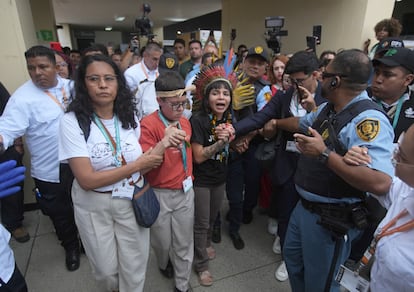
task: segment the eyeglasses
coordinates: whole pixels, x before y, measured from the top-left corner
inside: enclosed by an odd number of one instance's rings
[[[180,107],[183,107],[184,110],[186,108],[188,104],[188,100],[186,100],[182,102],[175,102],[173,103],[168,101],[164,99],[163,102],[167,103],[171,108],[174,111],[178,111]]]
[[[102,76],[96,75],[88,75],[90,76],[85,76],[85,79],[90,83],[96,86],[99,85],[102,80],[102,78],[104,82],[110,84],[117,82],[117,76],[115,75],[106,75]]]
[[[56,65],[58,68],[61,67],[66,67],[69,65],[65,62],[58,62],[60,63],[56,63]]]
[[[307,75],[307,77],[303,78],[301,78],[301,79],[289,77],[291,84],[293,84],[297,83],[299,85],[303,85],[303,82],[307,80],[312,75],[311,74]]]
[[[395,168],[397,164],[398,165],[401,165],[409,167],[414,167],[414,164],[413,164],[402,162],[400,161],[404,158],[401,155],[400,146],[404,138],[404,132],[402,132],[397,142],[397,144],[393,152],[393,156],[391,160],[392,163]]]
[[[322,73],[322,79],[324,79],[334,77],[339,77],[344,78],[348,77],[348,75],[340,73],[330,73],[325,71],[323,72]]]

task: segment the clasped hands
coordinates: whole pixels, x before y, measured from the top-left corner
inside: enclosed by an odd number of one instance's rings
[[[216,126],[215,131],[216,137],[218,141],[221,141],[225,144],[229,143],[233,141],[235,137],[235,131],[232,125],[228,123],[223,123]]]

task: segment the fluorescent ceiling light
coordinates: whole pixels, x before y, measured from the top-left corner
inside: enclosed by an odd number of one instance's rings
[[[105,31],[112,31],[112,27],[108,26],[109,27],[105,27]]]
[[[174,22],[182,22],[187,20],[187,18],[166,18],[166,20]]]
[[[124,16],[115,16],[114,20],[115,18],[115,21],[120,22],[124,21],[126,17]]]

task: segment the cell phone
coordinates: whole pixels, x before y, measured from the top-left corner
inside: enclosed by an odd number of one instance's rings
[[[299,87],[299,84],[295,81],[294,83],[293,81],[294,86],[295,86],[299,101],[300,101],[304,98],[303,97],[302,93]]]
[[[314,52],[316,52],[316,38],[313,36],[307,36],[306,39],[307,47],[313,51]]]

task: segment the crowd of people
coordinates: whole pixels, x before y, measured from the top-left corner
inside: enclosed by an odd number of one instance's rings
[[[150,249],[154,249],[160,274],[174,280],[174,291],[188,291],[191,272],[195,271],[201,286],[212,286],[214,278],[208,262],[219,256],[212,244],[220,244],[223,226],[237,251],[244,249],[243,224],[251,224],[258,203],[268,216],[268,231],[275,236],[272,251],[283,256],[274,273],[278,281],[289,281],[292,291],[339,291],[341,285],[350,290],[364,285],[374,291],[409,291],[414,288],[414,257],[409,250],[413,234],[414,196],[412,169],[414,164],[414,95],[410,88],[414,79],[414,52],[406,48],[399,38],[401,26],[396,19],[385,19],[375,26],[378,42],[368,54],[369,41],[365,42],[363,50],[353,49],[323,51],[319,58],[309,49],[271,57],[264,47],[240,45],[233,62],[221,56],[215,43],[192,40],[188,44],[182,39],[175,39],[173,52],[169,52],[156,42],[148,42],[142,49],[136,37],[125,52],[114,51],[111,55],[105,46],[95,44],[83,50],[56,51],[43,46],[34,46],[24,52],[30,79],[10,95],[1,85],[0,148],[0,169],[12,173],[13,166],[3,164],[12,159],[21,167],[24,153],[22,135],[31,155],[31,175],[34,180],[36,200],[42,213],[50,217],[65,253],[65,265],[70,272],[79,269],[81,249],[85,251],[97,283],[104,291],[143,291]],[[29,241],[30,236],[23,226],[23,193],[20,186],[12,191],[0,189],[2,212],[0,251],[0,291],[27,291],[25,280],[15,264],[8,242],[11,234],[19,242]],[[159,217],[149,229],[137,224],[131,202],[135,186],[143,175],[149,183],[160,205]],[[257,156],[264,144],[270,145],[273,154],[264,164]],[[5,189],[10,186],[2,183],[11,179],[0,172],[0,184]],[[224,198],[228,200],[228,213],[221,214]],[[341,275],[348,272],[352,281],[341,282]]]

